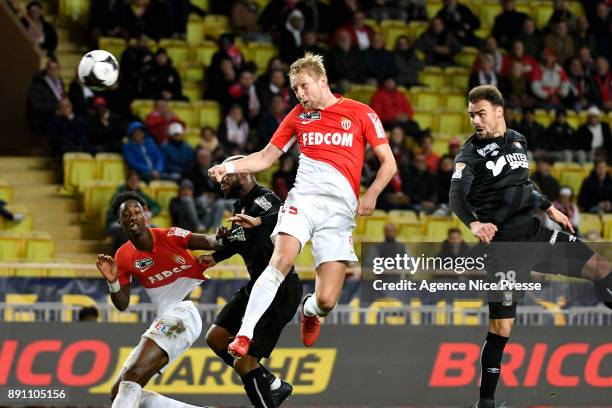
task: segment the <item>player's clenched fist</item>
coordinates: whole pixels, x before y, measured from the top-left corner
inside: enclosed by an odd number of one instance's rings
[[[222,165],[216,165],[212,167],[208,170],[208,174],[211,179],[218,183],[220,183],[222,179],[227,173],[227,168],[225,165],[221,164]]]
[[[371,216],[376,206],[376,201],[377,197],[367,191],[359,200],[358,203],[358,207],[357,214],[361,216]]]
[[[96,265],[98,269],[108,282],[113,282],[117,280],[118,274],[117,268],[115,263],[113,257],[109,256],[110,255],[98,254]]]

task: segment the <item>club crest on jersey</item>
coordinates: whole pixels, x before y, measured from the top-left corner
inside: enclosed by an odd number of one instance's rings
[[[304,112],[298,115],[298,119],[305,121],[309,121],[320,120],[321,118],[321,113],[318,111],[314,111],[310,112]]]
[[[350,119],[343,117],[340,122],[341,126],[344,130],[349,130],[352,125],[352,123]]]
[[[238,241],[246,241],[245,235],[243,227],[239,227],[237,228],[232,230],[230,235],[229,235],[227,239],[231,242]]]
[[[154,265],[154,262],[152,258],[148,257],[147,258],[141,259],[135,261],[134,265],[136,269],[140,270],[140,272],[144,272]]]
[[[500,149],[499,145],[496,143],[494,142],[487,145],[483,148],[477,150],[477,153],[483,157],[484,157],[488,154],[495,151],[496,150]]]
[[[498,158],[496,162],[490,161],[486,161],[486,168],[492,171],[493,176],[498,176],[506,165],[509,164],[512,170],[520,168],[529,168],[529,163],[526,155],[522,153],[511,153],[502,156]]]
[[[260,196],[254,200],[254,203],[260,207],[265,211],[267,211],[272,207],[272,203],[271,203],[267,200],[265,196]]]
[[[178,255],[174,255],[173,258],[174,261],[179,264],[184,265],[186,262],[184,258],[182,256]]]

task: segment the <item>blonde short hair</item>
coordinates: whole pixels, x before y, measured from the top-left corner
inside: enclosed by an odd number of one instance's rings
[[[291,64],[289,72],[289,77],[291,85],[293,87],[295,78],[300,72],[306,71],[313,76],[317,80],[322,77],[326,75],[326,71],[324,65],[322,56],[311,53],[306,53],[304,57],[300,58]]]

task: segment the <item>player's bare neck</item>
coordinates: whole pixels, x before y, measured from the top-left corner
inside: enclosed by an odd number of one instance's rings
[[[141,251],[151,252],[153,249],[153,244],[152,231],[147,226],[141,233],[135,236],[129,238],[135,248]]]
[[[315,110],[323,110],[335,104],[340,100],[330,92],[329,93],[325,99]]]

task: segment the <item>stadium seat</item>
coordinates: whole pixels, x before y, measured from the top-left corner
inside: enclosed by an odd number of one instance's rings
[[[448,140],[446,139],[440,139],[436,138],[433,142],[432,149],[437,155],[441,157],[449,152],[449,147]]]
[[[186,39],[189,44],[194,45],[200,44],[204,40],[205,36],[205,28],[204,21],[201,19],[192,15],[189,19],[187,26],[187,30]]]
[[[168,55],[172,60],[174,67],[180,67],[185,65],[190,62],[190,50],[187,44],[171,44],[166,49]],[[160,45],[161,48],[161,42]]]
[[[427,18],[428,20],[432,20],[440,10],[443,6],[443,5],[442,1],[438,0],[434,0],[430,1],[426,1],[426,10]]]
[[[51,236],[45,232],[30,232],[24,234],[25,244],[25,260],[33,262],[43,262],[50,261],[54,255],[54,242]]]
[[[492,27],[494,23],[495,17],[503,11],[501,5],[498,1],[483,1],[479,6],[477,10],[477,14],[480,20],[482,27]]]
[[[0,200],[4,200],[7,204],[12,202],[12,188],[9,183],[5,180],[4,179],[0,179]]]
[[[366,104],[370,104],[372,97],[376,90],[376,87],[373,85],[359,84],[355,84],[345,93],[345,97],[359,101]]]
[[[93,180],[88,182],[85,188],[84,195],[84,201],[83,203],[85,215],[91,219],[97,219],[102,215],[106,216],[106,209],[109,205],[110,201],[117,189],[117,183],[101,180]]]
[[[445,240],[448,234],[448,229],[456,227],[456,223],[452,218],[448,217],[428,217],[426,220],[426,233],[428,238],[433,242],[440,242]]]
[[[443,73],[441,68],[437,67],[427,66],[424,70],[420,72],[419,77],[419,81],[423,84],[433,89],[440,89],[448,85],[446,83],[446,78]]]
[[[469,69],[471,69],[478,54],[478,49],[473,47],[463,47],[461,51],[455,56],[455,62],[460,65]]]
[[[520,1],[515,2],[515,7],[516,11],[521,12],[528,15],[531,13],[531,7],[529,1],[522,1],[518,0]]]
[[[466,119],[466,114],[463,112],[442,112],[437,115],[437,125],[434,130],[439,133],[451,135],[456,135],[461,133],[465,133],[466,128],[465,123]]]
[[[183,95],[187,97],[191,101],[197,101],[202,99],[202,87],[194,82],[189,82],[187,81],[183,83]],[[198,117],[195,114],[194,117]]]
[[[580,223],[579,227],[580,231],[583,235],[590,231],[595,231],[601,236],[603,232],[603,226],[601,218],[598,214],[582,213],[580,215]]]
[[[193,62],[199,64],[206,66],[210,66],[212,59],[213,55],[217,52],[218,48],[217,44],[212,41],[204,41],[199,45],[192,48]]]
[[[561,176],[559,180],[561,186],[567,186],[571,188],[573,192],[574,200],[576,200],[581,186],[584,179],[588,174],[581,170],[577,170],[566,169],[561,172]]]
[[[265,184],[270,185],[272,184],[272,177],[275,172],[278,171],[279,167],[279,163],[277,162],[276,161],[273,165],[266,169],[256,174],[257,181]]]
[[[419,124],[420,129],[434,129],[434,113],[430,111],[415,111],[412,119]]]
[[[83,191],[85,185],[88,181],[96,178],[97,168],[96,163],[93,158],[89,153],[74,153],[70,152],[64,154],[63,159],[64,181],[64,186],[66,189],[81,192]]]
[[[307,243],[305,247],[301,250],[296,259],[295,265],[297,266],[301,266],[313,268],[314,266],[314,260],[312,255],[311,242]]]
[[[364,233],[361,238],[362,242],[382,242],[384,238],[384,226],[388,221],[384,218],[366,218],[365,225]]]
[[[197,127],[199,123],[199,116],[197,111],[190,103],[182,101],[174,101],[170,104],[172,109],[176,114],[180,118],[184,121],[187,127]]]
[[[444,89],[440,91],[445,102],[440,106],[444,106],[448,110],[465,112],[467,108],[466,95],[460,92],[450,89]]]
[[[478,238],[473,235],[469,227],[464,224],[464,223],[457,219],[456,222],[456,227],[461,231],[461,235],[464,241],[468,243],[474,243],[479,241]]]
[[[100,49],[106,50],[118,58],[121,56],[127,47],[126,41],[122,38],[112,37],[100,37],[98,41]]]
[[[205,100],[197,103],[193,104],[199,113],[199,123],[200,127],[210,126],[214,129],[218,129],[221,119],[221,108],[216,101]]]
[[[154,180],[149,183],[149,187],[154,191],[154,196],[160,205],[162,209],[168,209],[170,200],[177,196],[178,190],[178,185],[174,182],[170,181],[166,181]]]
[[[392,50],[395,48],[395,43],[397,38],[403,35],[410,36],[409,28],[405,21],[397,20],[383,20],[380,24],[380,29],[384,38],[387,49]]]
[[[580,1],[566,1],[565,3],[568,10],[569,10],[577,17],[581,17],[585,16],[583,5]]]
[[[220,35],[226,33],[230,33],[231,29],[228,16],[221,15],[207,14],[204,18],[205,34],[206,36],[214,39],[218,39]]]
[[[166,212],[163,212],[152,218],[152,224],[158,227],[159,228],[168,228],[172,226],[172,223],[170,215]]]
[[[205,11],[208,11],[209,9],[209,0],[191,0],[190,3],[195,6]]]
[[[545,127],[548,127],[553,120],[553,113],[551,110],[550,112],[542,109],[536,109],[534,112],[536,121],[541,124]]]
[[[59,12],[59,16],[65,19],[71,20],[78,23],[82,26],[86,26],[88,22],[89,16],[90,4],[90,0],[59,0],[59,6],[58,10]]]
[[[203,66],[197,65],[188,65],[190,66],[185,66],[180,70],[180,74],[183,81],[187,82],[200,82],[204,80],[205,76],[205,71]]]
[[[531,3],[531,16],[534,20],[537,27],[541,29],[545,28],[552,15],[554,10],[552,1],[536,1]]]
[[[426,90],[426,91],[415,93],[414,105],[420,109],[429,110],[434,111],[440,108],[443,104],[443,94],[432,90]]]
[[[133,114],[139,117],[144,121],[148,113],[153,110],[154,100],[136,99],[131,104],[131,109]]]
[[[470,73],[469,69],[461,67],[448,67],[444,69],[444,73],[448,79],[448,84],[450,87],[460,91],[467,91],[469,80]],[[463,103],[465,106],[465,98]]]
[[[185,131],[184,138],[185,140],[191,147],[195,149],[199,144],[200,140],[200,132],[199,128],[187,128]]]
[[[568,110],[566,111],[567,115],[567,121],[570,126],[575,130],[583,123],[583,118],[576,112],[572,110]]]
[[[397,223],[403,223],[418,222],[417,214],[413,211],[405,210],[390,210],[388,213],[389,222]]]
[[[273,44],[269,43],[257,42],[249,43],[247,47],[250,58],[256,64],[257,68],[257,75],[262,74],[267,68],[270,60],[278,55],[278,51]]]
[[[422,21],[412,21],[408,23],[408,36],[411,41],[411,43],[415,42],[421,35],[424,31],[426,31],[429,25],[428,22]]]
[[[9,205],[5,208],[12,213],[21,213],[24,217],[20,222],[16,222],[5,220],[3,220],[2,227],[3,230],[18,233],[24,232],[31,231],[33,226],[33,216],[30,210],[24,206],[14,205]]]
[[[0,262],[9,262],[16,261],[20,258],[23,248],[23,240],[20,236],[13,232],[0,232]]]
[[[398,236],[401,241],[406,242],[417,242],[421,241],[424,235],[425,231],[425,224],[421,222],[417,222],[407,223],[409,222],[399,224],[399,232]]]
[[[115,153],[98,153],[95,158],[97,165],[97,173],[98,179],[118,184],[124,181],[126,177],[126,169],[123,157],[122,155]]]

